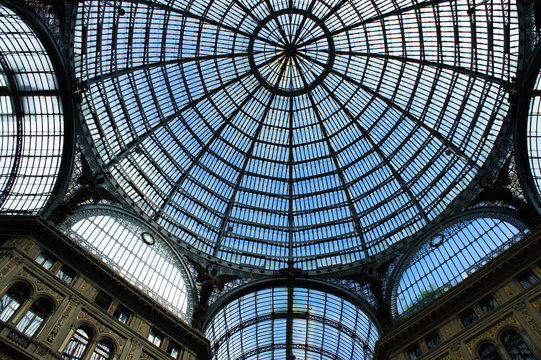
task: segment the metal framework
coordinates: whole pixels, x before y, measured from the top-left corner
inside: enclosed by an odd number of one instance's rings
[[[541,45],[538,43],[531,57],[523,78],[519,92],[517,109],[516,136],[515,135],[520,179],[529,202],[536,207],[537,211],[541,211],[541,180],[539,176],[541,169],[541,160],[539,138],[540,140],[541,92]]]
[[[65,191],[67,175],[70,171],[74,145],[72,104],[70,96],[66,96],[67,87],[66,72],[54,41],[46,28],[24,4],[0,1],[0,117],[1,121],[0,138],[0,211],[11,213],[37,213]]]
[[[504,100],[518,65],[518,22],[516,8],[504,1],[494,0],[472,6],[466,1],[431,0],[422,2],[300,1],[186,1],[128,0],[124,1],[86,1],[79,6],[74,36],[75,71],[85,91],[82,106],[84,120],[99,159],[127,198],[149,218],[189,247],[222,262],[268,270],[284,268],[293,261],[296,267],[313,270],[361,261],[377,254],[431,223],[465,191],[473,186],[500,136],[509,106]]]
[[[233,267],[244,277],[226,285],[226,296],[214,292],[202,321],[215,360],[293,358],[370,359],[383,322],[386,300],[396,324],[520,239],[528,230],[513,211],[485,207],[463,212],[469,194],[477,193],[479,182],[497,173],[510,141],[509,124],[516,109],[517,168],[529,202],[541,209],[539,131],[541,102],[540,45],[523,74],[519,56],[528,45],[519,48],[519,5],[502,0],[473,1],[463,0],[324,0],[84,0],[73,5],[72,34],[56,34],[61,44],[75,43],[69,50],[76,84],[71,83],[50,33],[20,1],[0,1],[0,212],[46,212],[62,199],[73,163],[72,97],[80,96],[83,154],[92,161],[93,173],[104,174],[134,213],[107,205],[83,205],[63,225],[66,232],[98,258],[182,319],[190,321],[197,296],[193,280],[178,251],[190,251],[198,260]],[[297,278],[305,275],[336,276],[333,282]],[[394,260],[384,273],[373,274],[375,267]],[[258,276],[273,274],[272,279],[253,281]]]
[[[94,205],[80,207],[64,224],[65,232],[69,235],[83,247],[128,281],[143,291],[174,314],[185,321],[190,323],[196,298],[194,283],[185,265],[167,243],[151,228],[132,215],[120,209],[116,209],[111,206]]]
[[[529,231],[528,227],[517,218],[513,210],[498,208],[481,208],[467,211],[447,221],[425,237],[403,257],[393,273],[388,299],[390,303],[395,320],[400,321],[418,311],[428,303],[470,275],[492,259],[521,239]]]
[[[211,316],[205,324],[204,332],[211,342],[213,359],[224,359],[279,358],[307,358],[311,352],[324,359],[370,359],[379,333],[375,323],[365,311],[350,300],[351,294],[341,297],[346,293],[342,290],[337,292],[333,287],[316,282],[279,279],[275,281],[250,285],[236,291],[221,302],[218,306],[214,306]]]

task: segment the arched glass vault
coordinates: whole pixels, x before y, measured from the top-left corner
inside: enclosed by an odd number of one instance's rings
[[[271,283],[251,285],[233,294],[215,307],[204,328],[204,332],[211,342],[213,359],[333,359],[338,360],[371,359],[379,331],[373,319],[348,295],[320,283],[286,281],[282,279]]]
[[[186,322],[191,322],[194,300],[194,289],[193,282],[185,266],[179,257],[157,233],[132,215],[121,210],[106,206],[90,205],[79,208],[64,224],[65,232],[83,247],[122,277],[159,303],[165,308]]]
[[[66,73],[58,49],[44,25],[39,20],[23,3],[0,1],[0,213],[37,213],[64,191],[72,160],[74,143],[73,132],[73,119],[71,99],[66,93],[70,89],[67,84]]]
[[[276,1],[222,0],[204,1],[92,1],[78,5],[74,41],[75,71],[83,90],[82,114],[98,159],[128,200],[179,241],[210,257],[228,263],[268,270],[286,269],[289,261],[306,271],[356,262],[375,255],[417,232],[461,202],[482,175],[499,145],[509,106],[507,92],[518,65],[518,14],[514,3],[493,0],[472,4],[467,1]]]
[[[533,51],[523,78],[522,85],[518,90],[520,95],[517,108],[516,144],[518,157],[520,168],[520,179],[525,190],[525,194],[537,210],[539,212],[541,208],[541,152],[541,73],[541,46],[538,44]]]
[[[512,245],[528,232],[524,210],[541,209],[539,136],[541,46],[534,51],[526,71],[520,54],[528,54],[519,3],[500,0],[370,0],[90,0],[71,2],[73,19],[63,18],[71,34],[55,33],[61,44],[69,44],[69,64],[65,69],[49,32],[20,1],[0,0],[0,212],[38,212],[63,222],[62,229],[92,254],[176,316],[198,328],[210,339],[214,359],[370,359],[383,328],[391,328]],[[73,99],[81,116],[80,159],[72,156],[71,121]],[[488,196],[519,181],[514,171],[507,171],[503,160],[515,155],[521,185],[508,192],[514,201]],[[71,165],[81,168],[72,175],[72,192],[85,191],[88,196],[62,196]],[[200,263],[211,276],[199,276],[183,263],[180,253]],[[510,156],[511,127],[516,124],[514,150]],[[496,208],[488,204],[507,204],[517,210]],[[219,279],[237,279],[222,285]]]
[[[529,232],[528,227],[518,219],[513,211],[496,208],[483,208],[468,211],[448,221],[426,237],[403,258],[395,271],[392,282],[391,300],[393,315],[397,320],[401,320],[418,311],[427,304],[463,280],[518,241]]]
[[[371,359],[382,328],[392,327],[513,244],[528,232],[517,210],[490,207],[486,204],[520,204],[524,196],[541,210],[539,138],[539,47],[534,53],[528,69],[523,72],[519,4],[500,0],[371,1],[351,0],[87,0],[73,4],[71,61],[64,70],[47,28],[32,23],[21,1],[0,1],[0,212],[54,213],[54,204],[69,217],[60,227],[87,250],[178,317],[197,328],[202,321],[204,334],[210,339],[214,359]],[[487,175],[501,172],[510,144],[512,120],[516,120],[517,169],[526,191],[511,203],[501,199],[471,203],[473,198],[495,182]],[[179,257],[180,253],[200,262],[213,278],[204,284],[209,293],[198,298],[197,289],[205,287]],[[70,125],[73,98],[81,115],[80,160],[74,160]],[[72,176],[73,189],[112,196],[67,197],[60,203],[72,161],[82,169]],[[233,280],[218,294],[220,275]],[[514,172],[506,178],[517,183]],[[66,73],[75,76],[68,84]]]

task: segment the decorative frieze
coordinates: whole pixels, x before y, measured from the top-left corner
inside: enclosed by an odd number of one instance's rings
[[[0,281],[4,280],[5,277],[16,267],[17,263],[13,260],[9,260],[2,268],[0,271]]]
[[[37,291],[38,292],[46,293],[47,294],[54,298],[57,302],[57,303],[61,303],[63,299],[63,297],[55,291],[53,290],[43,282],[37,279],[31,274],[25,271],[21,271],[19,275],[20,276],[25,279],[29,281]]]
[[[63,313],[47,337],[46,340],[48,343],[52,343],[58,334],[60,330],[64,325],[66,321],[72,312],[75,306],[75,301],[71,300],[70,300],[67,305]]]
[[[109,337],[115,340],[120,347],[119,351],[123,347],[125,343],[125,339],[120,336],[95,318],[83,311],[81,311],[77,316],[77,320],[85,320],[93,324],[95,328],[99,331],[100,335],[104,335]]]
[[[510,316],[492,325],[487,329],[483,332],[467,342],[467,347],[470,354],[473,354],[474,349],[479,342],[480,341],[494,336],[498,332],[499,332],[501,328],[507,325],[513,324],[514,325],[520,325],[519,321],[513,316]]]

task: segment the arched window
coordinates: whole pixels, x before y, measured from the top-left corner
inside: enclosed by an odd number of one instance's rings
[[[29,287],[21,283],[15,284],[4,294],[0,300],[0,322],[7,322],[24,301],[29,297],[30,292]]]
[[[522,238],[529,230],[523,224],[511,217],[497,212],[489,213],[480,213],[472,211],[439,230],[437,234],[427,240],[408,261],[407,268],[402,272],[400,280],[396,289],[396,316],[404,318],[414,313],[452,287],[456,285],[503,251]]]
[[[90,330],[84,327],[81,327],[76,330],[65,349],[62,355],[62,359],[71,360],[75,360],[82,359],[83,355],[89,344],[91,338],[91,334]]]
[[[491,344],[486,344],[479,349],[479,355],[481,360],[502,360],[502,358],[498,352],[495,346]]]
[[[69,227],[68,234],[122,277],[146,293],[182,319],[190,321],[193,308],[191,301],[193,290],[190,283],[190,278],[179,258],[168,244],[139,220],[116,210],[87,206],[81,209],[65,223]]]
[[[50,313],[52,309],[52,305],[50,301],[44,298],[38,298],[32,305],[19,322],[16,327],[17,330],[29,337],[32,337],[37,331],[42,324]]]
[[[517,332],[513,330],[509,330],[504,333],[501,338],[503,344],[509,354],[513,360],[534,360],[536,359],[529,348],[524,342],[521,336]]]
[[[107,341],[104,340],[97,343],[96,347],[90,359],[91,360],[106,360],[110,359],[113,352],[113,347],[111,343]]]

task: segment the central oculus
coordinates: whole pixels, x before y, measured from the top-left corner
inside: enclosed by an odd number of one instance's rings
[[[255,29],[250,39],[248,50],[250,65],[255,76],[268,90],[278,95],[293,96],[304,94],[315,88],[329,73],[332,69],[334,58],[334,45],[331,33],[322,21],[307,11],[296,9],[286,9],[274,13],[265,18]]]

